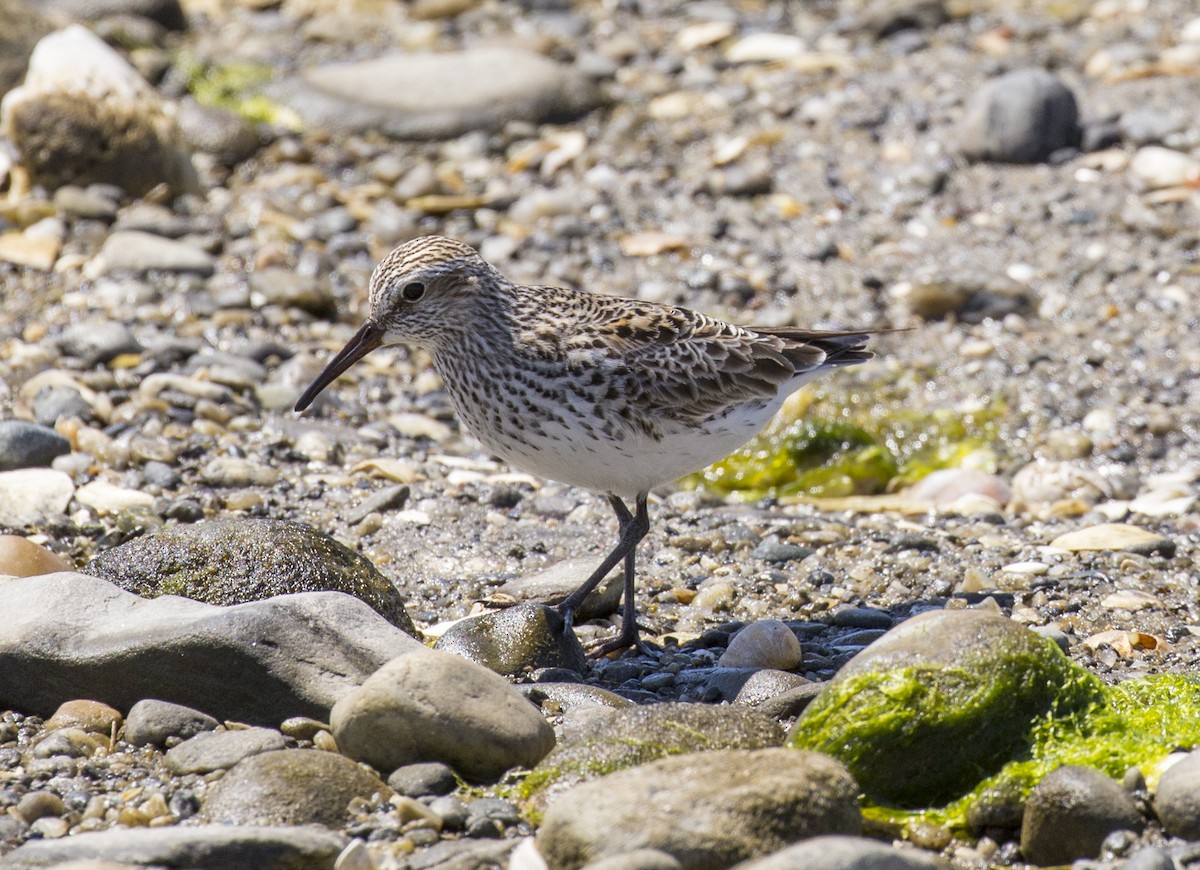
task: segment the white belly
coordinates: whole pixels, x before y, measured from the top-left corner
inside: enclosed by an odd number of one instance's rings
[[[515,466],[538,476],[627,499],[706,467],[730,454],[759,432],[772,418],[782,402],[782,395],[769,404],[753,403],[740,406],[730,413],[699,428],[667,423],[662,426],[664,436],[660,439],[628,432],[623,440],[593,437],[583,430],[566,427],[555,423],[545,424],[543,436],[528,433],[521,441],[471,429],[485,446]]]

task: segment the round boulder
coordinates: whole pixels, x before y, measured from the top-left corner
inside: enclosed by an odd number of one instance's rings
[[[826,752],[845,762],[873,801],[916,807],[936,805],[961,795],[1029,745],[1033,724],[1053,710],[1063,714],[1080,710],[1101,699],[1100,681],[1067,659],[1054,643],[993,611],[983,610],[926,612],[895,627],[852,659],[811,703],[789,734],[789,745]]]
[[[343,755],[317,750],[285,749],[263,753],[242,760],[209,788],[201,813],[203,819],[224,824],[287,825],[319,824],[341,827],[348,819],[347,806],[354,797],[369,799],[375,794],[387,798],[393,791],[377,777]]]
[[[539,853],[557,870],[574,870],[600,858],[641,849],[652,849],[667,853],[692,870],[722,870],[740,861],[779,850],[795,841],[824,834],[858,834],[862,826],[856,783],[842,764],[820,754],[775,748],[760,750],[724,750],[672,756],[581,784],[557,798],[547,811],[537,837]]]
[[[1193,752],[1171,766],[1161,777],[1154,799],[1154,809],[1168,835],[1192,841],[1200,839],[1200,752]]]
[[[219,605],[239,604],[284,594],[318,591],[339,591],[363,600],[394,625],[412,636],[416,634],[397,589],[367,559],[307,525],[272,519],[225,519],[171,527],[134,539],[98,555],[83,570],[148,599],[170,594]]]
[[[442,761],[471,782],[493,782],[513,767],[534,767],[554,746],[555,735],[538,710],[502,677],[481,666],[451,654],[422,648],[396,657],[336,703],[331,713],[331,726],[339,749],[350,757],[367,763],[387,774],[402,766],[419,762]]]

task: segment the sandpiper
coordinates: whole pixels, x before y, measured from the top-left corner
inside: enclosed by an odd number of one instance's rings
[[[864,347],[873,329],[841,332],[735,326],[686,309],[562,288],[521,286],[505,278],[467,244],[432,235],[401,244],[376,267],[369,284],[370,313],[365,323],[298,399],[296,411],[304,411],[324,388],[374,348],[403,343],[428,350],[459,416],[482,445],[515,466],[538,475],[604,494],[617,516],[620,540],[593,573],[558,606],[568,627],[582,601],[624,559],[624,602],[620,634],[594,651],[603,654],[639,644],[634,585],[636,547],[649,530],[647,495],[653,488],[710,465],[744,444],[768,423],[789,394],[827,369],[860,363],[872,357]]]

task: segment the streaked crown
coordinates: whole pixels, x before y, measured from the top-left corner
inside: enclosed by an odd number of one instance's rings
[[[467,302],[487,296],[488,292],[504,284],[505,280],[468,245],[446,237],[426,235],[398,246],[378,264],[369,282],[370,318],[387,332],[387,342],[408,341],[424,344],[434,341],[465,319]]]

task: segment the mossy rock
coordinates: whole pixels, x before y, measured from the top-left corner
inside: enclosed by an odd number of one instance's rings
[[[890,631],[847,664],[810,705],[789,734],[788,746],[825,752],[846,763],[870,801],[902,807],[935,807],[963,794],[1031,748],[1036,725],[1048,716],[1064,716],[1090,708],[1103,698],[1100,680],[1068,660],[1055,644],[993,611],[933,611],[913,618]]]
[[[554,751],[539,764],[521,784],[519,797],[524,798],[526,809],[534,816],[540,815],[558,794],[579,783],[651,761],[680,754],[725,749],[760,749],[780,746],[785,735],[779,722],[754,711],[730,706],[711,706],[677,703],[665,703],[612,710],[598,710],[568,734],[561,737]]]
[[[416,634],[398,590],[367,559],[307,525],[274,519],[220,519],[197,524],[171,527],[136,538],[98,555],[83,570],[148,599],[171,594],[219,605],[230,605],[265,599],[277,595],[316,591],[339,591],[361,599],[397,627],[411,635]]]

